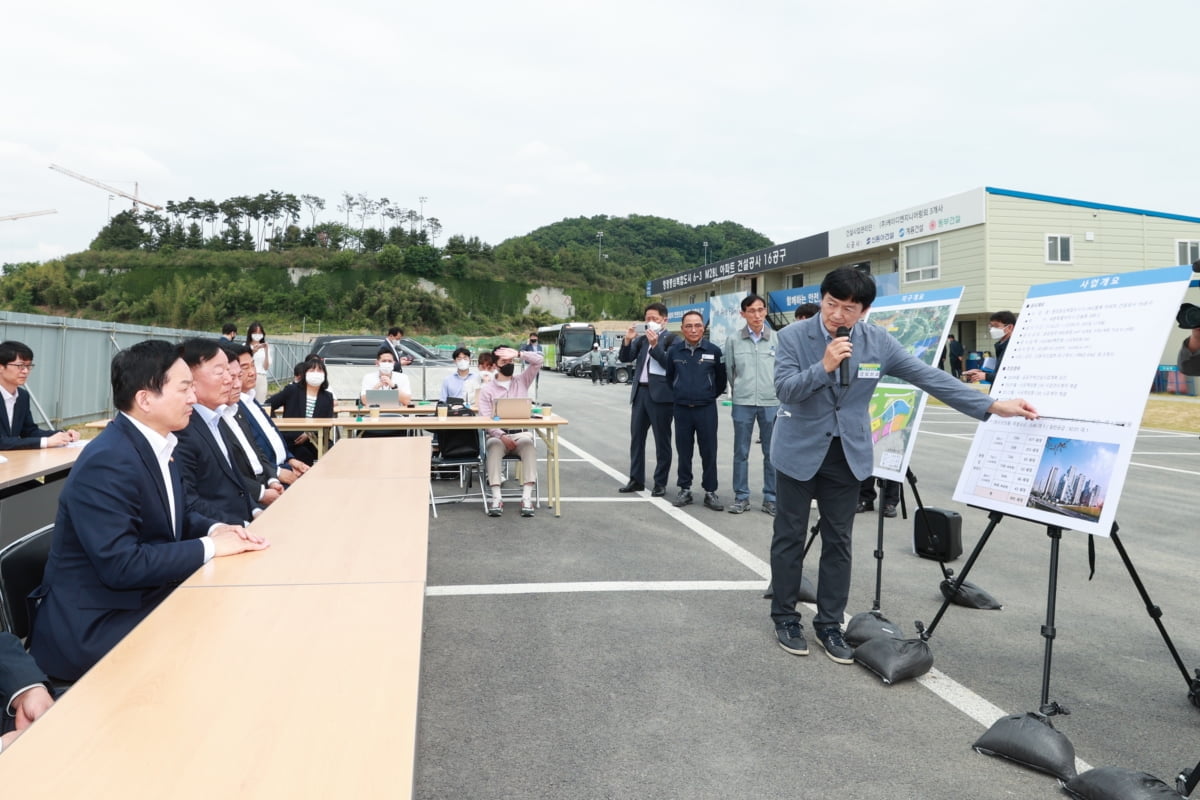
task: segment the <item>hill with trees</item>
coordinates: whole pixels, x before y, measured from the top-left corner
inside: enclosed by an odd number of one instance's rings
[[[43,263],[6,264],[0,283],[0,304],[10,309],[147,324],[207,329],[229,320],[261,319],[275,330],[312,329],[319,320],[326,331],[374,331],[398,323],[412,332],[475,335],[502,333],[555,321],[546,311],[528,308],[528,294],[542,286],[570,290],[576,319],[631,318],[640,314],[647,279],[770,245],[769,239],[732,221],[693,226],[651,215],[599,216],[564,219],[494,246],[458,233],[438,246],[442,223],[386,200],[343,193],[337,220],[319,219],[326,201],[313,195],[292,195],[273,191],[250,197],[167,203],[163,212],[118,212],[98,233],[88,250]],[[306,209],[309,224],[300,226]]]

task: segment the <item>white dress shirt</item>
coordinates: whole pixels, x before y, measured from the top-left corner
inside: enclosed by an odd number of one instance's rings
[[[176,517],[176,501],[169,466],[178,439],[171,432],[165,437],[127,414],[122,413],[145,438],[159,464],[168,499],[173,537],[179,541],[180,532],[174,528]],[[208,562],[215,555],[215,544],[209,539],[205,537],[200,539],[204,552],[204,563]],[[210,534],[217,524],[209,529]]]

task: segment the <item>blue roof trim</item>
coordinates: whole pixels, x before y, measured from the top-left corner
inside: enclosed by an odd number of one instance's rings
[[[1060,197],[1008,190],[994,187],[985,187],[985,191],[989,194],[1012,197],[1086,208],[1134,214],[1187,222],[1200,223],[1200,218],[1189,216],[1086,201]]]

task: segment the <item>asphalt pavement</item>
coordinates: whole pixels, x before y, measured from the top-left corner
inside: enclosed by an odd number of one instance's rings
[[[928,641],[936,660],[931,674],[888,687],[860,665],[835,665],[811,639],[811,611],[804,613],[811,655],[798,658],[778,648],[764,599],[772,518],[761,512],[761,454],[751,454],[752,509],[741,516],[617,492],[628,472],[628,388],[548,373],[540,381],[541,399],[570,421],[562,430],[563,517],[556,519],[544,506],[533,519],[522,519],[511,502],[500,519],[486,518],[479,499],[439,507],[439,518],[431,521],[415,794],[419,798],[1011,798],[1062,797],[1054,778],[971,750],[971,745],[999,715],[1038,710],[1042,697],[1051,541],[1044,526],[1004,517],[968,577],[1004,603],[999,612],[950,607]],[[1089,579],[1088,536],[1068,530],[1062,535],[1048,699],[1072,712],[1052,721],[1074,746],[1081,766],[1116,766],[1147,771],[1167,781],[1200,758],[1200,711],[1188,703],[1186,686],[1111,541],[1097,537],[1095,576]],[[1191,434],[1141,430],[1118,511],[1121,538],[1190,674],[1200,663],[1194,584],[1198,550],[1188,493],[1200,477],[1200,439]],[[977,423],[946,408],[928,408],[911,464],[923,504],[961,512],[965,554],[948,566],[959,571],[988,523],[987,513],[950,500]],[[930,623],[941,606],[939,565],[912,554],[912,493],[906,489],[910,518],[886,519],[881,610],[912,637],[914,619]],[[877,515],[863,513],[856,522],[850,614],[871,609],[875,588]],[[731,502],[732,428],[727,407],[720,408],[720,497]],[[815,567],[819,541],[807,562]]]

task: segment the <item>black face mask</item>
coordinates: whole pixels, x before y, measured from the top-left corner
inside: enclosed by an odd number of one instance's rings
[[[498,368],[498,373],[506,377],[510,377],[514,374],[515,368],[515,364],[511,363],[505,365]]]

